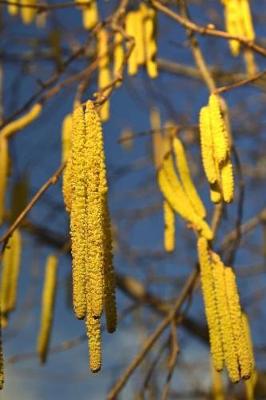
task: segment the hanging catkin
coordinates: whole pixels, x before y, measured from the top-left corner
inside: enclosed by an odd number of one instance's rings
[[[2,390],[4,385],[4,359],[3,355],[2,340],[2,332],[1,319],[0,322],[0,390]],[[0,315],[1,313],[1,307],[0,309]]]
[[[18,229],[16,229],[9,240],[4,253],[2,263],[1,285],[0,300],[0,305],[2,316],[2,322],[7,323],[8,314],[14,309],[16,305],[17,291],[17,287],[20,268],[21,254],[21,237],[20,233]]]
[[[101,368],[101,357],[102,359],[101,350],[101,331],[100,318],[94,317],[91,315],[90,311],[88,311],[86,319],[86,323],[88,340],[89,347],[90,363],[90,368],[93,373],[94,373],[98,372]]]
[[[233,167],[230,159],[229,156],[228,156],[225,162],[221,164],[221,184],[223,196],[223,198],[226,203],[230,203],[233,199],[234,195],[234,184]]]
[[[164,226],[164,247],[167,252],[171,252],[174,250],[175,246],[175,215],[173,210],[169,204],[165,199],[163,202]]]
[[[218,181],[217,171],[216,169],[213,151],[213,143],[211,127],[210,114],[209,108],[210,107],[206,106],[201,108],[199,120],[200,133],[201,149],[202,160],[205,173],[207,178],[209,182],[213,184],[214,182]]]
[[[226,267],[225,272],[226,292],[229,309],[230,317],[233,330],[233,335],[235,340],[237,353],[240,369],[241,378],[245,378],[246,379],[250,378],[252,371],[252,359],[250,358],[250,354],[248,346],[247,338],[244,332],[240,302],[234,273],[232,268]]]
[[[15,4],[8,4],[7,9],[9,14],[15,16],[13,15],[17,15],[19,12],[19,7],[18,3],[19,5],[18,1],[14,1],[13,3]]]
[[[156,36],[156,13],[153,8],[149,7],[142,3],[141,6],[143,8],[144,20],[144,32],[145,52],[146,66],[147,72],[150,78],[155,78],[158,76],[158,72],[156,58],[157,51]]]
[[[131,75],[136,75],[138,71],[137,52],[136,48],[135,29],[136,20],[138,17],[136,11],[132,11],[127,13],[125,21],[126,32],[128,36],[132,37],[134,40],[134,46],[129,57],[128,62],[128,74]]]
[[[42,109],[42,105],[38,103],[37,103],[24,115],[21,117],[5,126],[0,133],[1,135],[6,137],[7,138],[11,136],[11,135],[24,128],[28,125],[40,115]]]
[[[71,143],[72,121],[72,114],[68,114],[64,119],[62,125],[62,163],[66,163],[66,166],[63,172],[63,178],[62,189],[65,206],[67,211],[70,212],[71,208],[71,159],[70,161],[71,153]]]
[[[206,212],[203,204],[198,194],[191,177],[189,168],[186,156],[184,147],[182,143],[179,138],[174,138],[173,143],[173,148],[174,150],[176,163],[181,181],[183,187],[185,192],[191,203],[196,213],[202,218],[206,217]]]
[[[219,98],[216,94],[211,94],[209,98],[209,108],[211,124],[212,135],[214,148],[214,156],[218,163],[225,161],[229,150],[229,146],[226,131],[226,127],[221,113],[220,102]]]
[[[174,210],[183,218],[191,223],[195,229],[202,233],[208,240],[211,240],[213,236],[212,232],[210,228],[206,222],[196,214],[187,197],[185,193],[174,169],[173,159],[171,155],[168,155],[165,159],[161,168],[158,173],[158,183],[161,191],[166,199]]]
[[[209,252],[207,240],[203,237],[198,238],[198,255],[200,267],[201,281],[203,297],[205,306],[205,310],[209,331],[211,351],[214,366],[217,371],[221,371],[223,369],[224,355],[223,345],[222,341],[221,320],[219,316],[218,311],[217,305],[218,299],[216,295],[213,276],[212,265]]]
[[[51,332],[53,320],[54,309],[56,289],[57,280],[57,276],[58,258],[52,255],[47,258],[45,270],[45,275],[43,289],[42,297],[41,318],[37,344],[37,350],[41,364],[46,362]]]
[[[21,14],[22,20],[24,24],[29,24],[34,20],[36,13],[37,8],[35,7],[34,6],[36,6],[36,0],[20,0],[20,2],[22,6],[25,5],[23,6],[25,7],[21,7]],[[34,7],[27,7],[27,5],[33,6]]]
[[[217,303],[218,314],[220,322],[222,336],[222,340],[224,353],[225,364],[227,368],[230,379],[234,383],[238,382],[240,379],[239,365],[238,361],[237,348],[238,345],[235,339],[233,332],[233,326],[226,294],[225,268],[222,262],[217,254],[212,253],[213,273],[215,288],[215,292]]]
[[[109,61],[108,38],[108,34],[107,30],[102,28],[97,34],[97,46],[98,68],[98,87],[100,90],[104,88],[110,84],[111,80],[111,74],[109,69],[110,59]],[[105,100],[100,109],[100,115],[102,122],[108,121],[110,110],[109,112],[110,107],[109,100]],[[103,94],[108,95],[109,90],[105,90]]]
[[[6,138],[1,134],[0,135],[0,226],[3,222],[4,215],[5,209],[5,198],[7,182],[8,174],[9,157],[8,156],[8,142]]]
[[[82,14],[83,24],[84,28],[89,30],[94,28],[98,21],[99,15],[98,17],[98,12],[97,1],[95,0],[90,0],[89,5],[87,1],[83,3],[86,3],[86,6],[82,7]]]
[[[86,136],[84,115],[82,106],[77,106],[73,112],[71,146],[71,202],[70,225],[70,230],[72,243],[71,247],[72,257],[73,299],[74,310],[77,318],[81,319],[85,317],[87,307],[86,302],[85,282],[87,246],[86,233],[87,216],[86,211],[86,173],[85,169],[86,163]]]

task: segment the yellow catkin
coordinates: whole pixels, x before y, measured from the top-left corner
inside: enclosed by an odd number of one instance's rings
[[[205,308],[206,317],[208,325],[211,350],[212,357],[214,366],[217,371],[221,371],[223,367],[224,356],[222,343],[221,332],[220,320],[218,316],[217,305],[215,294],[214,282],[213,281],[212,266],[209,253],[208,244],[207,240],[203,237],[199,237],[197,246],[199,262],[200,266],[201,282],[203,296]]]
[[[46,265],[44,283],[43,287],[40,325],[37,343],[37,350],[41,364],[46,362],[51,332],[53,320],[54,309],[56,289],[57,280],[57,276],[58,258],[52,255],[47,258]]]
[[[211,127],[210,115],[210,111],[208,106],[206,106],[201,108],[199,119],[200,135],[201,149],[201,153],[204,170],[209,183],[213,183],[218,181],[217,171],[215,165],[213,143]]]
[[[176,163],[181,181],[183,187],[194,209],[198,215],[203,219],[206,215],[206,211],[204,206],[198,194],[194,184],[191,177],[187,160],[184,147],[182,143],[179,138],[174,138],[173,143],[173,147],[175,154]]]
[[[82,106],[75,107],[73,114],[71,158],[71,202],[70,225],[70,230],[72,243],[71,248],[73,262],[72,263],[73,289],[73,300],[74,310],[77,318],[81,319],[85,317],[87,307],[86,303],[85,282],[87,245],[86,236],[86,226],[87,222],[86,205],[86,173],[85,168],[87,155],[86,152],[86,140],[85,121]]]
[[[218,163],[225,161],[228,154],[229,148],[228,140],[225,123],[221,112],[220,101],[218,95],[211,94],[209,98],[209,109],[211,124],[211,129],[213,141],[214,149],[214,156]]]
[[[221,190],[218,182],[214,182],[216,183],[210,185],[210,197],[212,202],[216,204],[220,202],[221,202],[222,198]]]
[[[241,25],[239,17],[239,6],[237,1],[233,0],[232,2],[232,0],[225,3],[225,21],[226,31],[230,34],[236,36],[241,35],[239,36],[243,36],[242,34]],[[238,56],[240,51],[240,42],[236,40],[229,40],[229,44],[231,52],[233,56]]]
[[[17,228],[14,232],[10,238],[4,253],[2,264],[1,284],[0,303],[1,312],[4,319],[7,325],[7,318],[9,313],[14,309],[16,305],[17,291],[17,286],[20,268],[21,250],[21,237],[20,233]]]
[[[98,80],[98,87],[100,90],[104,88],[110,84],[111,80],[111,74],[109,69],[110,59],[109,61],[108,40],[108,32],[104,29],[100,29],[97,35],[97,56],[99,61]],[[100,109],[99,113],[102,121],[104,122],[108,120],[110,111],[109,110],[110,106],[108,98],[103,104]],[[103,93],[108,96],[108,90]]]
[[[64,119],[62,125],[62,163],[66,162],[66,166],[63,172],[62,183],[62,190],[65,206],[67,211],[70,212],[71,208],[71,159],[70,161],[71,153],[71,145],[72,123],[72,114],[68,114]]]
[[[8,142],[6,138],[0,134],[0,226],[3,222],[4,215],[5,209],[5,196],[7,183],[8,175],[9,158],[8,155]]]
[[[232,382],[235,383],[240,380],[240,376],[237,352],[237,347],[238,345],[236,341],[233,333],[233,329],[232,320],[230,316],[229,307],[226,294],[225,269],[223,264],[218,255],[212,252],[213,272],[213,276],[215,288],[215,293],[217,302],[217,306],[221,329],[222,337],[223,348],[224,352],[225,364],[227,368],[229,376]]]
[[[114,46],[113,65],[113,74],[116,79],[117,75],[121,69],[122,66],[124,61],[124,56],[123,39],[122,35],[120,32],[116,32],[114,38]],[[122,82],[118,82],[116,86],[120,86]]]
[[[21,7],[21,14],[22,20],[24,24],[30,24],[34,19],[36,15],[37,8],[31,7]],[[35,6],[36,4],[36,0],[20,0],[21,5],[31,5]]]
[[[88,312],[86,319],[87,335],[88,335],[89,343],[90,366],[91,371],[94,373],[98,372],[101,368],[101,330],[100,319],[94,317]]]
[[[22,242],[20,231],[16,229],[13,234],[10,241],[10,249],[9,249],[11,261],[11,265],[9,268],[9,289],[7,305],[8,312],[12,311],[16,308],[17,294],[17,288],[21,262],[21,258]]]
[[[224,392],[222,375],[221,373],[217,371],[213,364],[213,362],[211,359],[211,364],[212,384],[212,390],[213,400],[225,400],[225,396]]]
[[[242,312],[242,319],[243,329],[243,333],[246,338],[246,341],[248,346],[249,358],[251,361],[252,368],[254,371],[255,367],[255,361],[253,349],[253,343],[250,328],[247,314],[246,314]]]
[[[166,199],[174,210],[183,218],[188,221],[193,225],[195,229],[201,232],[208,240],[212,239],[213,235],[211,230],[207,223],[197,215],[192,207],[189,202],[187,197],[177,176],[174,169],[173,158],[168,156],[164,161],[163,165],[158,174],[158,183],[161,191]]]
[[[17,15],[19,12],[19,6],[17,1],[12,2],[17,4],[8,4],[7,9],[9,14],[12,15]]]
[[[233,168],[232,163],[229,157],[228,156],[226,160],[221,166],[221,186],[224,202],[229,203],[233,201],[234,193],[234,183]]]
[[[164,247],[167,252],[171,252],[174,250],[175,246],[175,215],[173,210],[167,201],[164,201],[163,204],[164,224]]]
[[[255,38],[255,34],[253,26],[251,11],[250,7],[249,0],[240,0],[238,3],[240,17],[241,17],[242,28],[243,30],[243,34],[246,38],[250,40],[254,40]]]
[[[128,74],[132,76],[137,74],[138,70],[137,53],[136,46],[135,31],[135,27],[137,16],[137,15],[136,11],[132,11],[127,13],[125,23],[126,31],[127,35],[131,37],[135,40],[135,44],[131,53],[128,60]]]
[[[100,118],[94,106],[93,102],[89,101],[86,104],[86,111],[85,111],[87,151],[86,158],[86,173],[87,189],[88,193],[87,198],[87,207],[88,211],[87,218],[87,258],[87,292],[90,297],[90,307],[92,316],[97,317],[101,315],[103,309],[104,295],[104,227],[105,198],[107,190],[106,179],[106,174],[104,162],[103,140],[103,136]]]
[[[248,347],[247,339],[244,333],[241,309],[238,291],[234,272],[231,267],[226,267],[225,272],[226,292],[230,315],[233,331],[233,335],[235,340],[236,348],[240,369],[241,374],[241,378],[247,379],[251,376],[252,370],[252,361],[250,358],[250,353]]]
[[[156,37],[156,13],[154,9],[150,7],[149,9],[146,5],[146,10],[144,20],[144,28],[145,46],[146,62],[146,66],[147,72],[150,78],[156,78],[158,75],[158,71],[156,59],[157,50]],[[142,4],[142,7],[145,8],[145,4]]]
[[[0,133],[3,136],[8,137],[20,130],[24,128],[37,118],[40,114],[42,109],[42,105],[38,103],[37,103],[24,115],[21,117],[5,126]]]
[[[141,3],[139,10],[135,10],[135,30],[136,50],[137,65],[141,66],[145,64],[145,49],[144,28],[144,22],[146,14],[146,7],[142,4]]]
[[[84,28],[89,30],[93,28],[94,28],[98,21],[99,16],[98,15],[97,1],[96,0],[92,0],[83,8],[82,9],[82,14],[83,24]]]

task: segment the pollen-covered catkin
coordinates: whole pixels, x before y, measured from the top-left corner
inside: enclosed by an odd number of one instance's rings
[[[42,109],[42,105],[39,103],[37,103],[24,115],[21,117],[5,126],[0,133],[7,138],[11,136],[11,135],[24,128],[37,118],[40,114]]]
[[[241,26],[241,22],[239,18],[239,6],[238,1],[232,0],[229,1],[225,3],[225,11],[224,9],[225,16],[225,21],[226,31],[230,34],[236,36],[243,36]],[[238,40],[230,39],[229,42],[230,49],[233,56],[238,56],[240,51],[240,43]]]
[[[28,6],[21,7],[21,14],[22,20],[24,24],[30,24],[34,19],[36,14],[37,8],[33,6],[36,6],[36,0],[20,0],[21,5],[30,5],[34,7],[26,7]]]
[[[251,12],[249,0],[240,0],[239,5],[240,8],[239,11],[241,19],[243,34],[246,38],[250,40],[254,40],[255,38],[255,34],[253,25]]]
[[[226,292],[229,310],[233,332],[232,331],[235,341],[237,354],[240,368],[241,378],[247,379],[251,376],[252,370],[252,360],[250,357],[246,335],[245,337],[244,333],[241,309],[239,297],[236,282],[235,275],[231,267],[225,267],[225,274]]]
[[[243,331],[243,335],[245,336],[248,347],[249,357],[250,361],[251,359],[252,370],[256,369],[255,368],[255,361],[253,347],[253,343],[250,328],[247,313],[246,315],[243,311],[242,313],[242,317]]]
[[[202,160],[205,173],[209,183],[213,184],[218,180],[217,171],[214,158],[214,151],[212,134],[211,125],[210,114],[210,110],[208,106],[206,106],[201,108],[200,112],[199,121],[200,132],[201,152]]]
[[[232,382],[235,383],[239,381],[241,376],[240,376],[238,359],[237,348],[238,344],[235,339],[233,331],[234,327],[230,315],[229,306],[226,293],[225,268],[222,262],[217,254],[213,253],[212,252],[213,274],[213,278],[214,282],[216,299],[217,303],[218,317],[220,321],[220,324],[222,336],[222,341],[224,353],[225,364],[227,368],[229,376]]]
[[[77,318],[81,319],[85,317],[87,307],[86,304],[85,281],[86,268],[87,242],[86,238],[87,226],[86,197],[86,170],[85,170],[87,154],[86,153],[86,136],[84,115],[82,106],[77,106],[73,113],[71,147],[71,202],[70,225],[70,230],[72,243],[71,248],[72,258],[73,294],[73,300],[74,310]]]
[[[86,319],[87,334],[89,342],[89,350],[90,368],[93,373],[94,373],[98,372],[101,368],[101,360],[102,356],[101,351],[101,329],[100,318],[92,316],[90,312],[91,311],[88,311]]]
[[[8,167],[9,163],[8,150],[8,142],[6,138],[0,134],[0,226],[3,222],[4,215],[5,209],[5,198],[6,190],[8,175]]]
[[[97,1],[95,0],[91,0],[86,6],[82,7],[82,14],[83,24],[84,28],[89,30],[93,28],[97,24],[99,16],[98,17],[98,12]]]
[[[40,325],[37,344],[37,350],[41,364],[46,362],[51,332],[53,320],[54,309],[56,289],[57,280],[57,276],[58,258],[52,255],[47,258],[45,270],[45,274],[42,297],[41,318]]]
[[[206,217],[206,212],[203,204],[198,194],[194,184],[192,180],[187,160],[184,147],[182,143],[179,138],[174,138],[173,143],[173,147],[175,154],[175,159],[182,185],[187,196],[196,213],[202,218]]]
[[[224,354],[222,341],[221,328],[221,321],[218,314],[217,303],[214,284],[212,268],[207,240],[203,237],[199,237],[197,246],[198,248],[198,255],[200,267],[201,283],[206,315],[209,331],[211,351],[214,366],[217,371],[221,371],[223,367],[224,358]]]
[[[139,8],[139,9],[135,11],[136,15],[135,20],[135,31],[136,51],[137,63],[140,67],[141,66],[145,64],[145,50],[144,29],[144,23],[146,15],[146,6],[142,3]]]
[[[219,182],[214,182],[216,183],[210,184],[210,197],[212,202],[216,204],[217,203],[221,202],[222,198],[221,190]]]
[[[164,224],[164,247],[167,252],[171,252],[174,250],[175,246],[175,215],[173,210],[169,204],[165,199],[163,203]]]
[[[225,123],[221,111],[219,96],[215,94],[211,94],[209,98],[209,108],[211,124],[211,129],[213,141],[214,149],[214,157],[218,163],[225,161],[229,151],[229,147],[228,140]]]

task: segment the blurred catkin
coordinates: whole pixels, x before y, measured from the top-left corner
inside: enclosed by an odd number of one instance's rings
[[[95,0],[91,0],[89,3],[87,2],[86,6],[82,7],[82,14],[83,24],[84,28],[89,30],[94,28],[98,21],[99,17],[98,12],[97,1]]]
[[[98,87],[100,90],[104,88],[109,85],[111,81],[110,62],[108,44],[108,33],[106,29],[103,28],[98,31],[97,36],[97,46],[98,68]],[[110,109],[110,104],[108,99],[101,105],[99,113],[103,123],[109,119]],[[103,94],[108,95],[109,90],[105,90]]]
[[[56,292],[57,278],[58,259],[55,255],[51,255],[47,258],[45,270],[45,274],[42,297],[41,318],[40,325],[37,344],[37,351],[41,363],[45,363],[47,358],[49,343],[50,339],[53,320],[55,299]]]
[[[204,218],[206,214],[205,208],[198,194],[194,184],[192,180],[189,168],[185,151],[184,147],[180,139],[174,137],[173,144],[173,148],[174,150],[176,163],[181,181],[182,185],[187,196],[191,204],[195,211],[199,216],[199,217]]]
[[[175,215],[173,210],[169,204],[165,199],[163,202],[164,226],[164,247],[167,252],[171,252],[174,250],[175,246]]]
[[[24,115],[21,117],[5,126],[0,133],[1,135],[6,137],[7,138],[11,136],[13,134],[22,129],[23,129],[33,121],[40,115],[42,109],[42,105],[38,103],[37,103]]]
[[[36,0],[20,0],[20,4],[23,5],[29,5],[34,7],[26,7],[28,6],[21,7],[21,15],[23,23],[27,25],[33,22],[34,19],[36,15],[37,8],[33,6],[36,6]]]

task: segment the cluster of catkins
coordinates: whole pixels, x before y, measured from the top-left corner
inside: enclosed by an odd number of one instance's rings
[[[27,25],[33,22],[35,19],[37,15],[37,0],[21,0],[17,1],[15,0],[11,2],[13,3],[12,4],[8,4],[7,9],[10,15],[14,16],[21,15],[22,22]],[[37,21],[38,24],[42,26],[43,25],[42,20],[39,19],[39,22]]]
[[[242,312],[238,292],[235,275],[231,267],[225,267],[219,255],[210,250],[208,242],[203,236],[198,239],[198,253],[200,268],[202,289],[209,332],[211,351],[214,366],[217,371],[222,371],[224,363],[228,371],[229,377],[234,384],[241,379],[249,379],[254,371],[255,366],[250,337],[248,321],[246,315]]]
[[[108,332],[114,332],[116,327],[115,278],[112,261],[112,254],[111,231],[107,197],[108,193],[101,121],[92,101],[88,101],[84,108],[82,104],[75,108],[72,115],[65,120],[63,132],[63,161],[66,161],[66,167],[63,178],[63,192],[66,208],[70,215],[70,222],[73,283],[73,302],[75,314],[78,319],[86,318],[87,333],[89,339],[90,361],[90,367],[93,372],[97,372],[101,367],[101,325],[100,321],[103,309],[105,309],[107,328]]]
[[[232,35],[237,36],[243,37],[251,41],[255,40],[255,34],[253,26],[252,17],[250,7],[249,0],[221,0],[224,5],[225,21],[226,29],[228,33]],[[240,45],[239,41],[235,40],[230,40],[229,42],[231,51],[234,56],[238,55],[240,51]]]
[[[148,74],[152,78],[156,78],[158,74],[156,59],[157,48],[156,39],[156,15],[155,10],[144,3],[141,3],[138,9],[128,12],[126,16],[126,26],[125,26],[127,35],[134,38],[135,44],[128,61],[128,71],[129,75],[133,75],[137,74],[139,66],[145,66]]]

